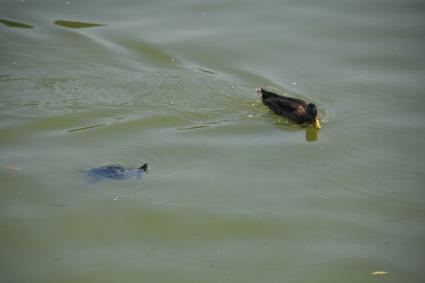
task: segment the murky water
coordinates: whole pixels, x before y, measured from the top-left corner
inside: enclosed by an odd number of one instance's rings
[[[2,0],[0,12],[0,228],[0,282],[377,282],[423,282],[425,235],[424,141],[425,7],[420,1],[222,1],[20,1]],[[301,98],[318,105],[323,127],[316,137],[267,111],[255,94],[255,87],[262,87]],[[150,172],[141,179],[88,183],[83,171],[112,163],[135,168],[146,162],[150,164]],[[375,270],[388,273],[373,276]]]

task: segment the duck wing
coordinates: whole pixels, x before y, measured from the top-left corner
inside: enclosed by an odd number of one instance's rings
[[[278,98],[271,98],[263,100],[263,103],[276,112],[278,112],[274,110],[276,109],[287,112],[299,111],[300,108],[304,110],[303,106],[299,103],[290,100]]]
[[[277,97],[271,97],[271,98],[263,100],[263,103],[271,109],[275,113],[295,121],[299,123],[303,123],[304,122],[302,117],[305,113],[305,102],[300,103],[298,99],[287,98],[283,97],[275,98]]]
[[[279,98],[283,101],[293,102],[292,103],[298,104],[303,107],[306,107],[307,103],[304,101],[300,99],[284,96],[279,96]]]

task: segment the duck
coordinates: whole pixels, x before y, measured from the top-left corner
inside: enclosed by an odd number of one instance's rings
[[[308,103],[300,99],[279,95],[270,91],[268,91],[263,88],[257,88],[256,92],[261,98],[263,103],[276,114],[286,118],[300,125],[308,126],[312,126],[317,129],[321,128],[320,122],[318,118],[317,107],[314,103]]]

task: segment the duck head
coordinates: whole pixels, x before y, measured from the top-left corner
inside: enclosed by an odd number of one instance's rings
[[[146,172],[147,174],[149,169],[148,163],[143,164],[140,168],[136,169],[139,170]]]
[[[317,107],[315,104],[311,103],[310,102],[307,106],[306,111],[306,115],[307,121],[308,121],[314,125],[317,129],[319,129],[321,128],[320,123],[317,116]]]
[[[306,111],[306,116],[307,120],[312,122],[316,120],[317,118],[317,106],[315,104],[311,103],[310,102],[307,106]]]

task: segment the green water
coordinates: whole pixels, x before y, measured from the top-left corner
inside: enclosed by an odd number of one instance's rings
[[[424,150],[425,6],[420,0],[248,1],[99,1],[22,1],[0,0],[0,282],[385,282],[424,282],[425,244],[425,157]],[[255,94],[255,87],[262,87],[317,103],[322,124],[317,141],[307,142],[305,129],[296,128],[268,112]],[[109,164],[139,166],[147,161],[152,169],[144,178],[88,184],[83,170]],[[385,275],[371,275],[376,271],[386,271]]]

